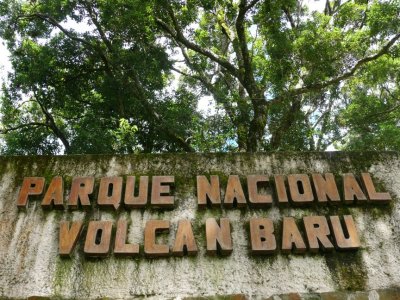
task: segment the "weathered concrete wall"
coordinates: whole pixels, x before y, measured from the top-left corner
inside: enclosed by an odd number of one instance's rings
[[[63,298],[95,299],[102,298],[125,299],[137,298],[160,299],[239,294],[256,299],[264,299],[276,294],[301,293],[322,293],[347,290],[354,291],[365,291],[400,287],[400,160],[397,153],[280,153],[276,154],[196,154],[121,156],[18,157],[1,157],[0,163],[0,298],[26,298],[32,296]],[[389,205],[351,205],[299,207],[282,207],[275,205],[267,209],[212,209],[198,210],[196,200],[196,175],[220,175],[221,183],[229,175],[311,173],[322,173],[331,172],[335,174],[370,172],[380,188],[387,190],[394,199]],[[114,211],[95,208],[88,211],[44,211],[40,206],[40,201],[31,201],[26,211],[18,210],[15,204],[24,176],[44,176],[48,185],[53,176],[64,176],[66,193],[74,176],[95,176],[97,181],[104,176],[151,175],[175,175],[175,208],[171,210],[149,208],[143,209]],[[130,222],[128,242],[143,244],[143,230],[146,220],[153,219],[171,220],[171,228],[168,241],[172,246],[178,220],[186,218],[191,220],[200,252],[194,257],[173,257],[154,259],[145,258],[142,253],[138,258],[117,258],[112,255],[101,259],[86,259],[83,254],[83,240],[79,241],[73,258],[60,258],[58,254],[59,223],[63,220],[117,220],[122,217]],[[248,227],[249,218],[253,216],[268,217],[278,224],[283,216],[292,216],[298,219],[307,215],[340,215],[349,214],[353,216],[359,232],[362,246],[358,251],[311,254],[277,254],[255,257],[250,254]],[[231,221],[233,245],[233,253],[227,257],[208,257],[205,252],[205,220],[210,217],[228,217]],[[279,246],[279,227],[277,237]]]

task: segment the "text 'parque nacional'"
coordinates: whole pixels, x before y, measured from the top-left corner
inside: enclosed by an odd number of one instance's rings
[[[246,176],[230,175],[225,178],[215,175],[198,175],[196,179],[197,205],[199,209],[215,208],[232,209],[236,208],[267,209],[272,206],[289,206],[300,207],[313,204],[346,205],[362,205],[368,203],[387,203],[392,200],[390,194],[384,191],[377,191],[370,173],[361,173],[359,177],[349,172],[338,177],[331,173],[317,174],[259,175],[250,175]],[[65,195],[64,179],[60,176],[55,176],[46,187],[45,177],[25,177],[17,199],[17,208],[26,209],[29,201],[40,198],[42,208],[73,211],[78,209],[109,208],[119,211],[123,209],[127,210],[152,208],[172,210],[175,204],[175,192],[180,188],[175,183],[175,176],[116,176],[100,178],[97,184],[95,177],[74,177]],[[360,248],[360,240],[354,220],[350,214],[342,216],[305,216],[300,220],[290,217],[282,217],[280,224],[274,224],[273,220],[256,216],[249,219],[248,233],[251,254],[262,255],[276,253],[298,253],[336,250],[352,250]],[[127,242],[129,222],[121,217],[118,221],[91,220],[85,227],[83,220],[61,221],[59,232],[59,255],[64,256],[71,256],[80,238],[84,239],[83,253],[89,257],[107,257],[112,251],[115,256],[141,256],[140,244]],[[159,233],[171,231],[171,223],[167,220],[147,220],[143,229],[143,254],[147,257],[198,255],[198,246],[191,220],[183,219],[176,224],[175,239],[171,245],[158,239]],[[234,242],[231,235],[231,221],[227,218],[207,218],[204,227],[195,229],[205,231],[206,253],[210,255],[229,255],[233,250]],[[281,228],[281,233],[277,239],[275,226]]]

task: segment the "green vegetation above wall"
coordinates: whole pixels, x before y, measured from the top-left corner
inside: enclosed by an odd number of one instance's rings
[[[224,1],[196,0],[179,1],[105,0],[49,0],[26,1],[5,0],[0,2],[0,37],[5,41],[10,52],[13,69],[2,86],[0,114],[1,152],[5,154],[44,154],[239,151],[302,150],[325,150],[333,144],[337,148],[357,150],[400,150],[399,107],[400,83],[400,0],[387,1],[341,0],[325,1],[232,0]]]

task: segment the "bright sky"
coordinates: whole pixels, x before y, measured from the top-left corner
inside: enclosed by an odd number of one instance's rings
[[[5,45],[4,46],[4,42],[1,38],[0,40],[0,82],[3,82],[4,78],[5,79],[7,72],[11,71],[11,64],[9,60],[9,53]]]

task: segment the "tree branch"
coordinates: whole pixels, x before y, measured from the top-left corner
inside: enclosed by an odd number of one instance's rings
[[[171,69],[176,72],[186,77],[192,78],[197,80],[201,82],[203,82],[204,78],[200,77],[202,76],[198,76],[190,74],[189,74],[180,70],[179,69],[172,66],[171,65]]]
[[[100,48],[95,46],[86,40],[79,37],[75,35],[71,32],[66,29],[60,24],[52,17],[48,15],[39,13],[33,13],[35,14],[25,15],[21,15],[16,18],[38,18],[46,22],[47,22],[56,27],[62,32],[69,38],[84,45],[86,48],[97,53],[98,54],[105,65],[106,69],[106,71],[110,76],[112,75],[112,71],[109,65],[109,61]]]
[[[326,0],[325,8],[324,11],[325,15],[332,15],[332,9],[330,4],[330,0]]]
[[[320,83],[314,84],[289,91],[283,95],[278,96],[271,100],[265,103],[266,105],[270,105],[282,100],[283,99],[288,96],[294,96],[299,95],[310,92],[319,91],[329,86],[340,83],[340,82],[349,78],[354,75],[356,71],[369,62],[373,61],[384,55],[389,51],[390,47],[394,45],[396,41],[400,39],[400,33],[392,38],[383,48],[374,55],[366,57],[360,60],[348,71],[337,77],[327,81]]]
[[[213,84],[212,84],[210,79],[204,73],[204,72],[192,63],[185,50],[179,43],[178,45],[180,48],[186,62],[188,66],[198,73],[198,75],[193,75],[185,73],[177,69],[173,68],[173,70],[185,76],[187,76],[197,80],[202,83],[207,90],[212,94],[217,103],[222,104],[231,121],[235,126],[239,126],[239,125],[235,117],[235,112],[230,104],[224,97],[220,92],[219,94],[217,90]]]
[[[106,46],[109,52],[113,52],[113,48],[111,43],[108,39],[98,20],[98,15],[91,4],[87,1],[83,1],[84,4],[89,14],[90,18],[98,31],[102,40]]]
[[[287,7],[283,6],[282,5],[282,10],[283,10],[293,30],[294,29],[297,27],[293,19],[291,14],[290,13],[290,12]]]
[[[143,107],[147,112],[150,117],[148,121],[160,130],[161,130],[173,141],[182,148],[185,152],[195,152],[194,148],[186,141],[180,136],[175,133],[173,127],[166,123],[154,109],[150,103],[146,100],[147,98],[146,93],[141,84],[137,75],[133,72],[133,83],[130,87],[135,89],[133,90],[137,95],[138,99],[144,99],[141,103]]]
[[[251,98],[255,96],[256,84],[254,77],[253,70],[249,53],[246,36],[245,29],[245,15],[247,11],[246,0],[241,0],[239,7],[239,12],[235,24],[239,45],[243,61],[243,70],[240,70],[240,73],[243,74],[242,84],[246,89],[250,97]]]
[[[78,42],[83,44],[89,48],[93,49],[93,45],[91,44],[87,41],[74,35],[69,31],[62,26],[52,17],[48,15],[39,13],[32,13],[34,14],[24,15],[20,15],[16,18],[18,19],[25,18],[30,19],[34,18],[38,18],[46,22],[47,22],[56,27],[71,39]]]
[[[172,11],[169,14],[173,22],[174,29],[169,25],[159,18],[156,18],[156,21],[159,26],[175,40],[190,49],[194,51],[207,57],[213,61],[219,64],[230,72],[234,77],[238,77],[239,72],[234,65],[233,65],[228,61],[220,57],[208,50],[203,48],[187,39],[182,32],[178,23]]]
[[[49,128],[49,125],[45,123],[35,122],[31,122],[29,123],[23,124],[13,127],[8,127],[4,129],[0,129],[0,134],[6,134],[12,131],[14,131],[28,127],[34,126],[37,127],[45,127]]]
[[[65,151],[67,154],[70,153],[70,144],[64,133],[56,124],[54,118],[41,102],[37,98],[36,100],[45,116],[46,120],[46,124],[47,124],[49,129],[51,129],[56,136],[60,139],[65,148]]]

